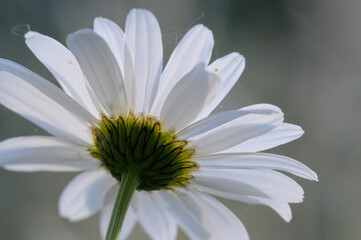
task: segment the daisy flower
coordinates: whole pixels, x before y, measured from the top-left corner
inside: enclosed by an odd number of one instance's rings
[[[163,240],[176,239],[178,226],[192,239],[249,239],[248,234],[240,220],[214,196],[272,207],[286,222],[291,220],[290,203],[303,202],[303,190],[294,180],[278,171],[289,173],[305,179],[317,180],[317,175],[302,163],[284,156],[260,152],[297,139],[304,133],[299,126],[284,123],[283,113],[278,107],[268,104],[259,104],[220,113],[212,113],[240,77],[245,65],[244,57],[237,53],[231,53],[209,64],[214,43],[211,31],[202,25],[196,25],[188,31],[176,47],[164,69],[161,31],[156,18],[148,10],[134,9],[127,16],[125,31],[108,19],[99,17],[94,20],[94,28],[80,30],[66,37],[67,48],[52,38],[35,32],[28,32],[25,36],[27,46],[55,77],[62,90],[40,76],[24,67],[6,59],[0,59],[0,103],[6,107],[41,127],[53,136],[31,136],[10,138],[0,143],[0,165],[7,170],[28,172],[37,171],[76,171],[80,172],[66,187],[60,197],[59,206],[60,215],[72,221],[80,221],[100,211],[100,228],[102,237],[108,239],[126,239],[137,221],[151,239]]]

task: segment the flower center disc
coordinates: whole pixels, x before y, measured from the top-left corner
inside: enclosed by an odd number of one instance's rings
[[[125,118],[121,116],[115,119],[103,116],[97,127],[93,127],[94,146],[90,147],[89,150],[93,157],[99,159],[104,167],[108,169],[112,176],[120,182],[124,173],[130,169],[136,169],[141,172],[141,181],[138,190],[159,190],[164,188],[168,188],[185,186],[192,177],[191,172],[197,169],[197,164],[190,159],[194,151],[186,147],[187,143],[185,140],[178,140],[175,134],[170,131],[162,131],[160,122],[154,118],[141,115],[136,117],[132,113]]]

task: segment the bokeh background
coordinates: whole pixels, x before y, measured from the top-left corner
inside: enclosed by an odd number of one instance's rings
[[[287,224],[269,208],[244,204],[232,201],[224,201],[242,220],[253,240],[271,239],[328,240],[361,238],[361,126],[361,1],[353,0],[300,0],[206,0],[202,1],[188,0],[111,0],[107,1],[93,0],[0,0],[0,57],[10,59],[24,65],[52,81],[55,80],[25,46],[24,39],[11,33],[13,27],[20,24],[29,24],[33,30],[49,35],[64,43],[67,34],[82,28],[92,27],[93,18],[99,16],[107,17],[124,27],[126,15],[131,8],[138,7],[150,9],[157,17],[162,27],[165,61],[177,43],[191,26],[202,23],[213,31],[215,40],[213,60],[233,51],[241,52],[246,57],[246,69],[239,81],[221,105],[222,110],[231,109],[257,103],[271,103],[281,107],[285,113],[286,121],[303,126],[306,133],[301,139],[271,151],[292,157],[308,165],[319,174],[319,183],[296,179],[305,189],[305,203],[292,205],[293,220]],[[99,239],[98,215],[74,224],[58,216],[57,202],[62,189],[76,174],[52,173],[17,173],[0,170],[0,240]],[[43,131],[0,105],[0,140],[21,135],[47,134]],[[130,239],[148,239],[141,228],[137,226]],[[178,239],[188,239],[181,231]]]

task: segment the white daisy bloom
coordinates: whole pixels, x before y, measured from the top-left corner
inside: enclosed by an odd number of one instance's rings
[[[5,59],[0,59],[0,103],[6,107],[41,127],[54,136],[31,136],[11,138],[0,143],[0,165],[7,170],[28,172],[37,171],[80,171],[79,175],[69,183],[61,195],[59,203],[60,215],[72,221],[78,221],[100,212],[100,232],[105,237],[121,180],[127,181],[128,168],[138,173],[134,194],[119,238],[126,239],[137,221],[151,239],[162,240],[176,239],[178,226],[192,239],[249,239],[248,234],[240,220],[213,196],[268,206],[275,210],[285,221],[291,221],[291,211],[288,203],[302,203],[304,191],[292,178],[279,172],[286,172],[302,178],[318,181],[316,173],[300,162],[284,156],[260,152],[297,139],[303,134],[303,130],[298,126],[283,122],[283,113],[278,107],[268,104],[259,104],[216,114],[210,114],[227,94],[239,78],[245,66],[244,57],[237,53],[232,53],[209,63],[214,42],[212,32],[202,25],[197,25],[190,29],[176,47],[164,69],[161,31],[156,18],[148,10],[134,9],[128,14],[124,33],[119,26],[107,19],[98,17],[94,21],[94,30],[84,29],[69,35],[67,39],[67,48],[52,38],[35,32],[28,32],[25,36],[28,47],[56,78],[63,90],[24,67]]]

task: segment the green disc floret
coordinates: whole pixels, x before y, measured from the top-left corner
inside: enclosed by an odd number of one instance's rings
[[[197,169],[197,165],[191,158],[194,150],[187,147],[187,141],[178,139],[174,132],[170,131],[163,131],[160,122],[155,118],[142,115],[136,116],[131,113],[126,117],[110,118],[103,116],[96,127],[92,128],[94,143],[89,149],[92,156],[101,161],[101,165],[105,167],[111,174],[116,179],[120,182],[126,171],[135,171],[140,172],[140,183],[137,189],[150,191],[176,187],[186,186],[192,177],[191,172]]]

